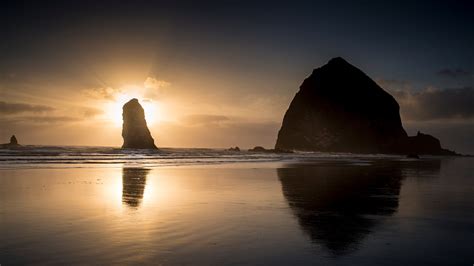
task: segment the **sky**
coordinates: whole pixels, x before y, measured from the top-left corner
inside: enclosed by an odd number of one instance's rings
[[[151,132],[158,147],[231,147],[249,148],[258,145],[273,147],[285,111],[304,79],[332,58],[340,56],[363,71],[397,99],[400,105],[403,125],[411,136],[419,130],[439,137],[444,147],[464,153],[474,153],[474,7],[473,1],[336,1],[225,1],[2,1],[0,5],[0,142],[6,142],[13,133],[22,144],[54,145],[121,146],[121,106],[132,97],[138,98],[144,107]]]

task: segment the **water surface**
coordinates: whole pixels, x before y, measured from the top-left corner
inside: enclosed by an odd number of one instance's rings
[[[49,163],[47,167],[42,167],[40,156],[37,163],[5,163],[0,172],[0,265],[33,263],[46,264],[108,264],[221,265],[225,264],[278,265],[298,264],[305,265],[324,264],[347,265],[471,265],[474,261],[474,165],[473,158],[427,158],[420,160],[372,156],[319,156],[305,155],[298,159],[260,157],[255,161],[250,160],[221,163],[195,162],[184,167],[159,167],[147,161],[121,162],[91,167],[81,161],[73,164]]]

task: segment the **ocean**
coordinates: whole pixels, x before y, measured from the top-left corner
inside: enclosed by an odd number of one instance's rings
[[[0,150],[0,265],[35,264],[142,264],[165,265],[457,265],[471,265],[474,261],[474,158],[429,156],[413,159],[391,155],[361,155],[334,153],[302,153],[286,154],[235,152],[216,149],[184,149],[164,148],[157,151],[124,150],[105,147],[62,147],[28,146],[20,150]]]

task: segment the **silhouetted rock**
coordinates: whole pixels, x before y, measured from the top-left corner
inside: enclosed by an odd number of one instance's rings
[[[255,146],[254,148],[247,150],[250,152],[273,153],[293,153],[293,151],[280,149],[265,149],[264,147],[260,146]]]
[[[157,149],[154,143],[154,141],[147,126],[145,118],[144,110],[140,104],[139,104],[138,100],[134,98],[128,102],[123,106],[123,124],[122,135],[124,142],[122,148],[147,149]]]
[[[361,152],[390,152],[394,143],[408,136],[402,126],[399,114],[399,106],[395,99],[381,88],[364,73],[341,58],[334,58],[321,68],[315,69],[311,75],[304,81],[286,113],[277,139],[276,148],[285,149],[320,151]]]
[[[0,144],[0,148],[14,148],[21,147],[21,145],[19,145],[16,137],[14,136],[16,135],[12,135],[10,139],[10,143]]]
[[[261,146],[256,146],[253,148],[248,150],[251,152],[268,152],[268,150]]]
[[[410,152],[418,154],[427,154],[448,155],[456,155],[456,153],[442,148],[439,140],[431,135],[425,134],[418,131],[417,136],[409,136],[405,144],[404,149]]]
[[[360,70],[347,62],[340,57],[331,59],[326,65],[314,70],[310,76],[305,79],[298,92],[293,99],[285,115],[278,136],[275,148],[285,150],[296,150],[365,153],[415,153],[448,154],[440,146],[424,136],[408,137],[402,125],[397,101]]]
[[[12,135],[10,139],[10,143],[8,144],[13,145],[18,145],[18,142],[15,136],[16,135]]]
[[[236,147],[232,147],[226,150],[228,151],[232,151],[239,152],[240,150],[240,149],[237,145]]]
[[[412,154],[409,154],[405,157],[409,158],[414,159],[419,159],[420,158],[418,154],[416,154],[410,153]]]

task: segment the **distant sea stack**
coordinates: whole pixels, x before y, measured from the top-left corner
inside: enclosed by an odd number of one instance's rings
[[[19,145],[17,139],[15,135],[12,135],[10,139],[10,143],[8,144],[13,145]]]
[[[16,135],[12,135],[10,139],[10,143],[0,144],[0,148],[16,148],[21,147],[20,143],[19,145],[17,139],[15,136]]]
[[[286,113],[274,149],[288,150],[365,153],[400,153],[445,154],[450,151],[443,150],[437,140],[433,136],[429,136],[437,141],[427,140],[424,134],[416,137],[408,137],[402,125],[397,101],[360,70],[347,62],[342,58],[338,57],[332,59],[325,65],[314,70],[310,76],[306,78],[291,103]],[[419,150],[412,148],[419,146]]]
[[[144,111],[143,107],[140,104],[136,98],[132,99],[123,106],[123,124],[122,135],[124,142],[122,148],[143,149],[157,149],[154,143],[154,140],[151,135],[146,123]]]

